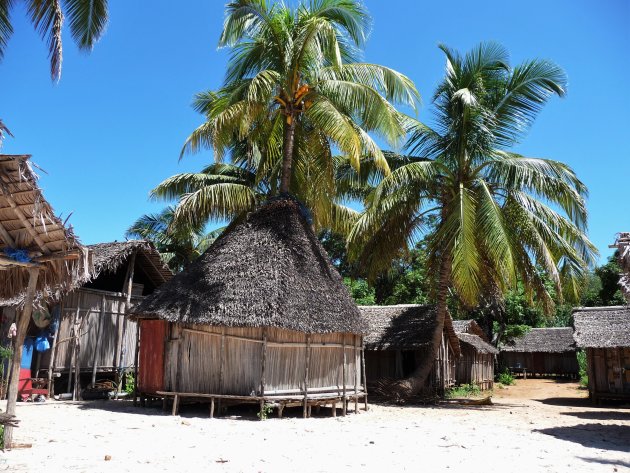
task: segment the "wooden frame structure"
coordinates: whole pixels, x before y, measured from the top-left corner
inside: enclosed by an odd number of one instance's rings
[[[20,308],[16,313],[17,334],[13,339],[13,355],[10,378],[7,394],[7,416],[15,413],[22,347],[30,320],[36,295],[60,295],[79,281],[88,277],[90,266],[89,253],[79,243],[71,229],[67,229],[44,198],[30,163],[28,155],[0,155],[0,241],[3,247],[0,257],[0,299],[16,301]],[[13,445],[13,426],[7,425],[4,435],[5,446],[9,448]]]
[[[605,399],[630,400],[630,308],[626,306],[613,306],[611,307],[599,307],[577,308],[573,313],[575,330],[574,335],[577,346],[586,352],[589,394],[594,403]]]

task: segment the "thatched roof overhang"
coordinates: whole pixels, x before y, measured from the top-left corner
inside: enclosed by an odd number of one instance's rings
[[[38,293],[53,297],[57,297],[81,281],[87,280],[91,265],[88,251],[79,242],[71,228],[66,228],[61,220],[55,215],[51,206],[45,199],[37,183],[38,176],[33,172],[29,155],[0,155],[0,300],[21,299],[28,284],[28,268],[36,268],[40,271],[36,289]]]
[[[573,313],[575,331],[574,336],[576,343],[579,348],[605,348],[630,347],[630,307],[626,306],[613,306],[609,307],[592,307],[575,309]]]
[[[483,340],[482,338],[474,334],[457,332],[456,334],[461,344],[465,346],[467,345],[475,349],[478,353],[495,355],[499,353],[499,350],[492,345]]]
[[[95,279],[102,273],[114,273],[119,270],[121,266],[125,265],[133,253],[136,252],[136,266],[139,266],[151,279],[157,286],[169,280],[173,277],[173,273],[163,262],[158,251],[152,243],[144,240],[130,240],[123,242],[111,242],[88,245],[89,250],[92,254],[94,269],[90,276],[91,281]]]
[[[381,306],[360,306],[361,315],[369,327],[369,332],[365,339],[366,350],[388,350],[392,349],[411,350],[428,350],[436,338],[434,336],[437,329],[437,311],[435,306],[425,305],[405,304],[401,305]],[[451,317],[447,314],[444,324],[444,330],[457,356],[461,355],[459,341],[454,330]]]
[[[558,353],[573,352],[576,350],[575,343],[573,339],[573,327],[560,327],[558,328],[533,328],[523,335],[507,342],[500,347],[501,351],[507,352]]]
[[[135,316],[141,318],[160,318],[172,322],[247,327],[273,327],[310,333],[325,333],[338,332],[359,334],[367,331],[357,307],[308,222],[303,208],[292,198],[280,198],[269,201],[227,230],[200,258],[144,299],[134,310]]]
[[[453,320],[453,326],[456,333],[466,333],[475,335],[479,337],[486,342],[489,341],[485,333],[482,328],[478,325],[476,321],[472,319],[466,320]]]

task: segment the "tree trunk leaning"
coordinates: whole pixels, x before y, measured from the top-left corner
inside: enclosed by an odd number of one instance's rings
[[[8,388],[6,412],[7,415],[15,415],[18,391],[19,375],[24,341],[31,317],[33,309],[33,305],[37,282],[39,275],[39,270],[32,267],[29,271],[29,280],[23,310],[17,321],[17,333],[14,340],[15,346],[12,362],[12,367],[13,375]],[[13,444],[13,426],[7,425],[4,432],[4,442],[5,448],[11,448]]]

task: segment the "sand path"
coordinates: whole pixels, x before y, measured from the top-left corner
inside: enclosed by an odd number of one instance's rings
[[[373,406],[369,412],[334,418],[324,415],[305,420],[300,418],[270,419],[260,423],[251,412],[233,418],[207,419],[207,409],[184,408],[181,416],[172,417],[157,409],[135,408],[126,402],[54,402],[18,406],[18,414],[22,421],[16,435],[19,442],[32,442],[33,448],[14,450],[0,455],[0,471],[59,472],[200,472],[276,472],[447,471],[486,472],[630,472],[630,408],[621,406],[591,406],[575,383],[535,380],[517,381],[517,386],[495,391],[494,406],[481,407],[441,406],[421,407]]]

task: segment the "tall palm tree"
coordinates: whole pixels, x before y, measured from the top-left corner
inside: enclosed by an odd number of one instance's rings
[[[429,248],[431,270],[439,277],[436,295],[440,336],[446,314],[448,293],[451,287],[463,303],[473,307],[484,293],[502,292],[519,280],[550,309],[552,302],[541,276],[546,271],[560,291],[576,296],[579,278],[587,266],[593,263],[596,250],[585,235],[587,225],[586,188],[569,166],[553,160],[523,156],[509,150],[523,137],[545,103],[553,96],[565,96],[566,77],[562,69],[547,60],[530,60],[511,69],[506,50],[496,43],[482,43],[463,56],[445,46],[440,46],[446,57],[446,75],[434,94],[435,127],[417,122],[410,128],[408,148],[412,154],[421,158],[399,167],[386,177],[367,198],[368,206],[351,232],[352,254],[374,272],[384,267],[417,235],[423,232],[428,216],[437,222]],[[421,388],[431,369],[433,357],[429,356],[403,388],[413,393]]]
[[[34,27],[45,41],[49,49],[50,69],[51,78],[55,81],[60,79],[62,68],[62,28],[65,18],[69,18],[70,34],[80,50],[89,52],[104,32],[108,18],[108,0],[24,0],[29,18]],[[10,15],[12,7],[18,4],[18,0],[0,0],[0,61],[3,57],[9,40],[13,32]]]
[[[147,240],[154,243],[164,262],[175,272],[179,272],[198,257],[216,240],[224,228],[219,228],[209,233],[205,232],[203,226],[179,225],[174,224],[175,207],[169,206],[159,213],[143,215],[130,226],[125,235],[128,238],[138,238]]]
[[[269,194],[292,193],[306,203],[322,226],[326,226],[339,208],[335,207],[335,173],[332,150],[336,148],[348,156],[356,169],[362,156],[371,156],[386,174],[388,167],[381,151],[369,133],[373,133],[395,146],[404,141],[406,118],[395,110],[392,102],[415,107],[419,95],[413,83],[404,75],[380,65],[358,62],[360,50],[367,36],[370,19],[364,7],[355,0],[313,0],[293,8],[281,3],[270,3],[264,0],[236,0],[227,5],[225,23],[218,46],[230,49],[230,61],[223,86],[217,91],[198,94],[194,106],[207,120],[192,133],[185,144],[181,155],[205,148],[213,149],[218,162],[230,153],[234,164],[234,148],[240,146],[237,161],[255,175],[255,183],[266,182]],[[205,192],[207,208],[214,207],[221,213],[227,204],[251,201],[242,187],[224,185],[213,187],[213,193]]]

